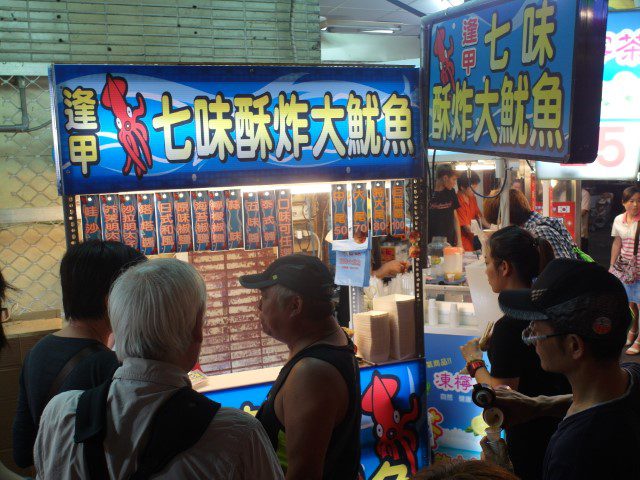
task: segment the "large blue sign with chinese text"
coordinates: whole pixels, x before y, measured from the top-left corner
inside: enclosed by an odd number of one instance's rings
[[[55,147],[60,192],[66,195],[91,193],[323,181],[420,177],[422,172],[418,102],[418,70],[414,68],[382,68],[291,66],[55,65],[51,69]]]
[[[392,364],[362,368],[360,372],[362,417],[361,422],[361,464],[359,478],[366,480],[407,480],[419,470],[429,464],[429,426],[425,412],[425,396],[426,390],[424,360],[413,360]],[[271,384],[255,385],[211,392],[202,392],[208,397],[226,407],[238,408],[254,415],[268,394]]]
[[[423,19],[423,63],[426,80],[425,107],[429,120],[426,124],[427,145],[431,148],[569,163],[585,163],[593,161],[597,154],[602,72],[606,17],[606,0],[478,0]]]

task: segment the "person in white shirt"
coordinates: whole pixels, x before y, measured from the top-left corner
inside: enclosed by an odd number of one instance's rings
[[[115,336],[117,354],[123,365],[115,372],[106,397],[105,436],[102,444],[108,479],[130,478],[140,467],[142,453],[150,442],[150,427],[159,408],[179,390],[191,386],[187,374],[197,361],[203,337],[202,328],[207,296],[205,285],[201,277],[191,265],[175,259],[158,259],[132,267],[116,280],[109,297],[109,315]],[[283,474],[266,434],[258,421],[248,414],[234,409],[219,408],[199,439],[169,460],[154,478],[188,479],[283,479]],[[86,479],[90,477],[85,456],[87,443],[75,443],[77,411],[82,391],[69,391],[54,397],[44,410],[35,446],[34,457],[38,479]]]

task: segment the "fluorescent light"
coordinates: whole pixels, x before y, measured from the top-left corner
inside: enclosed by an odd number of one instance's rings
[[[363,30],[362,33],[381,34],[393,34],[395,30],[391,29],[374,29],[372,30]]]
[[[326,25],[320,28],[322,29],[319,30],[323,31],[327,31],[327,27],[328,28]]]
[[[495,164],[491,163],[484,163],[476,162],[472,163],[470,162],[468,163],[459,163],[455,165],[455,170],[460,171],[465,171],[469,169],[476,171],[484,171],[495,170]]]

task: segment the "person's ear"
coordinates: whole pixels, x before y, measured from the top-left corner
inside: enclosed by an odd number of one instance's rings
[[[302,296],[298,295],[294,295],[291,300],[291,302],[289,306],[290,310],[292,316],[301,314],[302,313],[303,305],[303,301],[304,303]]]
[[[586,350],[586,345],[583,338],[577,335],[573,334],[566,335],[565,345],[566,343],[566,349],[573,360],[579,360],[585,356]]]
[[[504,260],[502,260],[498,266],[498,270],[499,274],[503,277],[509,277],[513,272],[513,268],[510,263]]]

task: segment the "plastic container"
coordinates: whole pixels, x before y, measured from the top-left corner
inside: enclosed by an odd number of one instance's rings
[[[431,242],[427,246],[427,253],[430,267],[431,267],[433,275],[440,276],[443,274],[442,266],[444,258],[444,249],[450,246],[445,237],[439,236],[434,236]]]
[[[445,247],[443,250],[443,272],[446,277],[453,275],[455,280],[461,279],[463,275],[463,250],[458,247]]]

